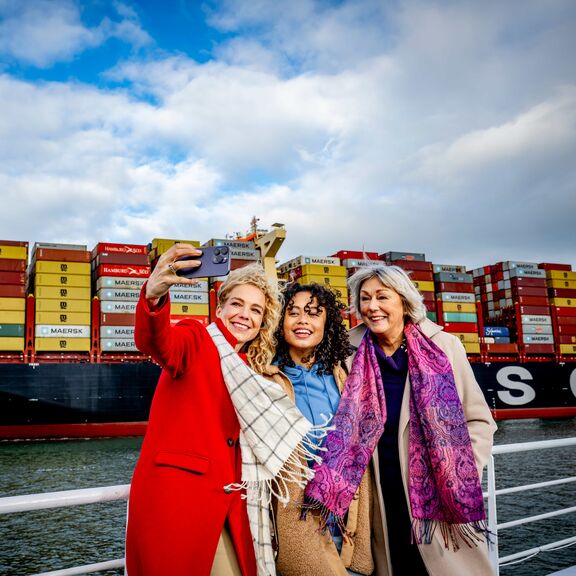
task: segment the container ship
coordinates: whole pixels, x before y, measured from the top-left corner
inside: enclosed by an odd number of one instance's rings
[[[277,254],[287,235],[282,224],[273,224],[270,230],[259,230],[254,218],[251,231],[245,238],[215,238],[203,243],[195,240],[157,238],[146,244],[97,243],[90,251],[86,245],[40,243],[0,240],[0,440],[143,435],[160,368],[137,350],[133,339],[136,302],[141,288],[160,255],[176,242],[187,242],[199,247],[228,245],[232,269],[257,261],[280,282],[320,283],[329,286],[348,307],[347,277],[360,267],[381,263],[398,265],[405,269],[423,296],[430,318],[461,339],[475,375],[496,419],[572,417],[576,415],[576,274],[568,264],[505,261],[470,270],[464,265],[432,263],[421,253],[340,250],[328,256],[305,254],[281,263]],[[214,318],[216,293],[224,278],[209,278],[194,286],[176,285],[171,288],[171,322],[192,318],[206,325]],[[359,321],[346,312],[344,322],[351,328]]]

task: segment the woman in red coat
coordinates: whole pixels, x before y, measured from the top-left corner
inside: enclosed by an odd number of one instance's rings
[[[189,244],[177,244],[161,256],[141,294],[136,313],[135,341],[140,351],[150,356],[163,368],[152,403],[148,427],[132,483],[129,505],[126,546],[126,566],[128,576],[187,576],[232,575],[255,576],[257,572],[253,541],[242,491],[230,489],[230,485],[240,483],[242,458],[239,444],[240,424],[222,373],[220,356],[214,340],[200,323],[186,319],[171,328],[169,289],[174,284],[191,284],[197,282],[175,275],[179,268],[196,266],[197,261],[178,262],[182,256],[197,256],[201,253]],[[261,374],[271,361],[273,353],[273,335],[278,321],[280,308],[276,291],[259,267],[247,266],[231,273],[219,291],[216,324],[226,340],[256,373]]]

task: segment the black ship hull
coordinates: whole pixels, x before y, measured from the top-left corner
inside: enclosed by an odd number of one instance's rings
[[[0,364],[0,439],[16,439],[140,435],[144,434],[153,395],[160,371],[158,366],[150,362],[106,363]],[[534,362],[511,362],[507,363],[473,363],[472,368],[496,419],[565,417],[576,416],[576,363]]]

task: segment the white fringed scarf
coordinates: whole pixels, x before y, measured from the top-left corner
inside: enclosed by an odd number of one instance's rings
[[[239,437],[242,459],[242,482],[224,487],[235,490],[246,489],[247,509],[256,558],[258,576],[274,576],[276,572],[274,555],[271,542],[269,507],[273,496],[286,505],[289,499],[287,482],[294,482],[303,488],[315,473],[305,463],[311,460],[321,463],[321,459],[316,453],[319,444],[330,428],[325,424],[315,427],[301,414],[293,402],[277,383],[266,379],[252,370],[233,349],[217,326],[213,322],[207,329],[217,348],[220,358],[223,377],[240,423],[240,433]]]

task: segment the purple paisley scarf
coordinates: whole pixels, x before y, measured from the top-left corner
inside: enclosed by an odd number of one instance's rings
[[[445,353],[412,323],[407,323],[404,331],[407,345],[409,378],[411,389],[410,404],[409,455],[409,497],[413,520],[412,524],[413,536],[418,543],[430,544],[435,528],[441,529],[445,545],[458,549],[460,539],[470,546],[481,540],[480,534],[486,536],[484,501],[464,412],[456,389],[452,367]],[[306,486],[303,516],[310,509],[320,509],[324,521],[334,517],[345,533],[345,516],[384,429],[386,414],[384,389],[371,335],[367,330],[356,353],[337,412],[331,424],[336,428],[328,433],[324,446],[327,450],[322,464],[314,466],[316,476]]]

